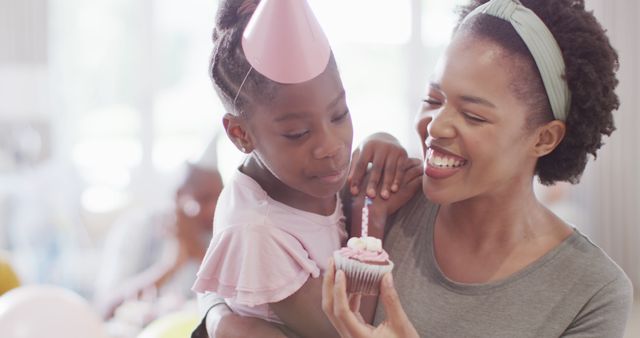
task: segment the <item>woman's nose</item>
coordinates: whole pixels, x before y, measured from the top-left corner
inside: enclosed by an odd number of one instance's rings
[[[451,138],[455,136],[455,129],[453,125],[453,116],[450,112],[443,108],[442,108],[432,114],[431,115],[431,119],[427,122],[426,127],[426,133],[431,137],[436,139],[443,138]]]

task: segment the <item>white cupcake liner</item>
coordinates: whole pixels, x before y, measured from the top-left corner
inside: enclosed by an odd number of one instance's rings
[[[379,293],[380,281],[385,273],[392,271],[394,265],[390,260],[388,265],[377,265],[364,263],[356,260],[344,257],[338,253],[340,251],[335,251],[333,255],[335,263],[336,269],[343,270],[347,278],[347,293],[360,293],[366,295],[375,295]]]

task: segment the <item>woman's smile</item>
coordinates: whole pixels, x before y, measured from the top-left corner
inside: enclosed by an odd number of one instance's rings
[[[452,154],[443,150],[433,147],[429,147],[426,152],[424,164],[424,171],[426,175],[432,178],[439,179],[447,178],[457,173],[463,167],[467,164],[467,160],[461,157]]]

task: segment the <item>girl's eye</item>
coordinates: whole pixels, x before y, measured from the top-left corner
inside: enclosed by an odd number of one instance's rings
[[[474,114],[468,113],[464,112],[466,113],[463,113],[465,118],[473,122],[480,123],[488,122],[486,120]]]
[[[349,114],[349,110],[346,110],[345,112],[336,117],[332,119],[332,122],[336,122],[344,120]]]
[[[284,134],[283,136],[288,139],[293,140],[297,140],[305,136],[310,131],[306,130],[305,131],[297,133],[288,134]]]

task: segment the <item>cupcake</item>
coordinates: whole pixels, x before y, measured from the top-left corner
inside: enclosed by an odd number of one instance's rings
[[[350,238],[347,243],[347,247],[342,248],[334,252],[333,256],[336,268],[344,271],[347,279],[347,293],[360,293],[366,295],[378,295],[380,282],[385,273],[392,271],[393,267],[393,263],[389,260],[389,256],[382,248],[382,244],[380,239],[368,236]]]

